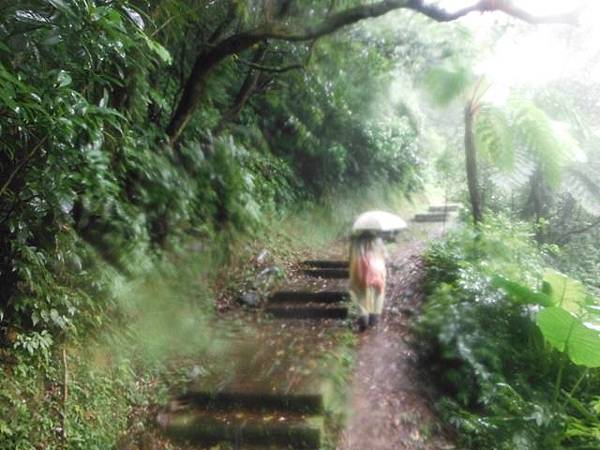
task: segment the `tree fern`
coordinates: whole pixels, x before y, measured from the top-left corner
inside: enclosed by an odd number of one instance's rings
[[[515,145],[513,134],[508,118],[505,112],[499,108],[489,105],[481,106],[481,108],[475,122],[475,131],[477,146],[480,155],[486,158],[500,170],[505,171],[512,171],[515,167],[516,156]]]
[[[600,215],[600,164],[588,163],[579,163],[572,164],[566,168],[563,183],[564,189],[576,199],[581,205],[585,209],[590,213],[594,215]]]
[[[531,156],[542,172],[545,181],[550,187],[557,188],[561,187],[568,192],[591,214],[600,215],[600,181],[600,164],[583,162],[586,158],[584,153],[576,139],[572,136],[565,124],[553,121],[539,108],[532,103],[524,100],[512,101],[515,112],[515,124]]]
[[[473,85],[475,77],[470,69],[457,61],[453,61],[434,68],[429,71],[425,77],[424,84],[431,98],[442,107],[447,105],[467,92]]]
[[[554,121],[548,114],[530,100],[513,96],[504,109],[484,103],[485,89],[480,89],[483,82],[481,77],[477,83],[474,73],[464,64],[454,59],[429,71],[425,79],[425,84],[432,99],[441,105],[445,105],[462,96],[467,103],[467,111],[474,120],[473,129],[477,154],[491,165],[491,181],[497,186],[506,190],[513,190],[529,182],[539,192],[558,189],[561,185],[592,214],[600,214],[600,181],[600,167],[578,164],[585,155],[579,142],[574,138],[566,124]],[[573,121],[576,135],[585,140],[588,135],[577,115],[569,114],[570,108],[561,107],[560,99],[551,98],[553,110],[562,112],[560,117]],[[539,198],[536,213],[538,217],[544,214],[544,198]],[[470,194],[474,212],[477,195]],[[474,185],[477,186],[476,168]]]
[[[524,146],[517,143],[516,142],[512,150],[514,162],[511,170],[502,170],[496,166],[492,166],[491,180],[496,187],[508,192],[520,188],[527,184],[533,175],[536,167],[530,156]]]
[[[516,132],[541,171],[548,186],[555,188],[560,184],[562,169],[569,158],[569,151],[564,144],[564,137],[559,136],[549,117],[539,108],[531,102],[523,99],[514,99],[509,103],[514,115],[514,125]]]
[[[492,167],[491,181],[497,186],[505,190],[512,190],[527,184],[536,169],[540,171],[544,182],[548,187],[556,189],[560,187],[568,192],[589,212],[595,215],[600,215],[600,181],[600,164],[581,163],[585,158],[585,154],[577,141],[571,134],[566,124],[554,121],[542,110],[529,100],[514,97],[508,104],[506,110],[490,105],[482,105],[477,117],[475,131],[479,154],[488,160]]]

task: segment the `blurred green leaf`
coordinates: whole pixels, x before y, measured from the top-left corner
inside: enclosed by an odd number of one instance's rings
[[[578,319],[565,309],[558,307],[552,307],[544,309],[537,314],[537,323],[541,330],[545,338],[553,347],[562,352],[565,352],[574,363],[593,368],[600,367],[600,332],[587,327]]]

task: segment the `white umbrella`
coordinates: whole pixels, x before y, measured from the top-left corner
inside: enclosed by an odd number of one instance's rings
[[[352,228],[353,233],[357,233],[365,231],[373,231],[385,233],[395,232],[407,227],[406,222],[397,215],[383,211],[369,211],[361,214],[355,221]]]

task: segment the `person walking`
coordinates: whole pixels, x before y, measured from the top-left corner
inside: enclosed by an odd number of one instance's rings
[[[386,269],[385,262],[385,249],[382,239],[369,232],[364,232],[352,237],[351,241],[350,258],[350,297],[360,308],[359,330],[363,331],[370,326],[375,326],[378,322],[382,312],[385,298]]]
[[[363,331],[370,326],[375,326],[379,321],[384,307],[386,276],[386,249],[383,242],[382,236],[393,237],[401,230],[407,227],[406,222],[396,215],[383,211],[369,211],[360,215],[353,224],[350,248],[350,280],[349,289],[351,298],[360,308],[359,325],[359,330]]]

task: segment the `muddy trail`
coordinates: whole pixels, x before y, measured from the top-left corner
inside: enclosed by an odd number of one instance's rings
[[[417,356],[413,349],[410,325],[414,317],[418,315],[424,298],[422,287],[424,273],[422,254],[428,240],[440,234],[443,229],[439,226],[428,226],[422,235],[406,241],[389,257],[387,296],[381,325],[361,335],[356,366],[353,378],[350,409],[351,413],[345,429],[340,437],[337,448],[341,450],[438,450],[455,448],[444,433],[433,412],[431,404],[435,393],[431,390],[427,373],[418,366]]]
[[[452,218],[443,210],[433,207],[427,213],[416,215],[410,228],[401,234],[389,247],[387,295],[383,317],[378,326],[359,334],[354,323],[356,311],[347,294],[347,243],[341,242],[328,249],[326,258],[301,262],[283,285],[252,313],[239,311],[219,320],[219,329],[213,332],[214,353],[199,355],[196,375],[158,415],[157,421],[167,442],[165,447],[191,450],[262,449],[333,449],[354,450],[449,449],[454,448],[446,438],[431,409],[432,396],[426,374],[419,371],[416,357],[411,346],[410,322],[418,312],[423,299],[421,286],[423,275],[421,256],[428,241],[444,232]]]

